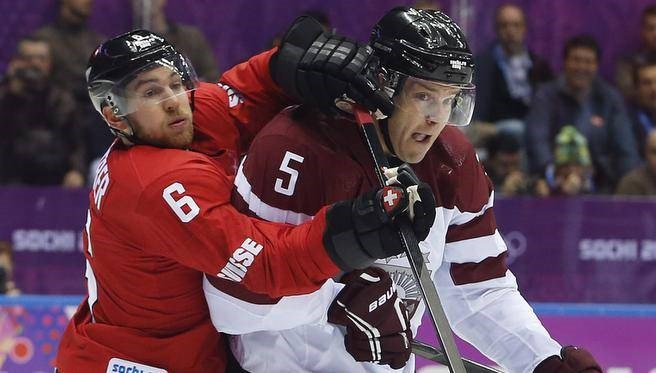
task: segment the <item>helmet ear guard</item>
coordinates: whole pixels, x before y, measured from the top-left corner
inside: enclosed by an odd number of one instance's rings
[[[106,100],[102,103],[99,111],[110,131],[114,136],[124,138],[135,144],[140,141],[134,137],[135,133],[134,128],[126,116],[121,114],[120,107],[116,105],[112,99],[111,95],[107,95]],[[126,128],[122,129],[115,126],[114,122],[118,121],[122,121],[126,124]],[[103,111],[107,107],[110,111],[109,115],[106,115]]]
[[[396,71],[383,68],[381,68],[379,74],[383,88],[390,98],[393,98],[398,95],[403,87],[406,77],[405,75],[400,74]]]

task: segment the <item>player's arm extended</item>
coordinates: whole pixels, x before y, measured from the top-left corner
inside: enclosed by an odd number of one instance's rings
[[[230,203],[231,178],[207,157],[193,152],[170,151],[175,155],[162,161],[169,162],[166,174],[153,176],[138,197],[139,203],[135,212],[142,217],[146,229],[141,237],[143,249],[171,258],[187,266],[238,284],[252,291],[274,297],[307,293],[315,290],[327,279],[344,270],[367,267],[377,259],[396,255],[403,249],[390,222],[398,209],[384,210],[381,191],[375,191],[351,200],[342,201],[320,209],[312,221],[296,226],[267,222],[241,215]],[[405,199],[403,189],[395,188],[394,193],[402,195],[401,200]],[[360,206],[372,206],[366,210]]]
[[[239,285],[253,292],[266,294],[271,297],[307,293],[318,289],[325,280],[337,274],[339,270],[327,253],[322,238],[326,224],[324,208],[319,212],[314,220],[297,227],[266,222],[240,214],[230,203],[231,180],[205,156],[197,155],[182,165],[175,171],[161,177],[147,186],[142,194],[137,210],[144,218],[143,240],[160,255],[172,258],[190,267]]]
[[[363,71],[372,53],[371,49],[347,38],[332,34],[326,34],[319,23],[309,17],[300,17],[290,27],[283,38],[280,49],[275,49],[259,54],[227,71],[221,78],[218,86],[227,93],[227,99],[211,99],[206,104],[199,93],[194,99],[194,122],[199,131],[206,132],[212,137],[221,138],[211,135],[224,130],[218,123],[227,119],[223,113],[227,112],[234,130],[238,131],[239,153],[244,152],[255,135],[273,116],[286,106],[292,104],[307,103],[327,113],[338,112],[334,101],[346,94],[356,102],[374,111],[381,106],[390,111],[391,103],[388,96],[382,92],[376,81],[370,82],[364,76]]]
[[[201,83],[193,96],[194,124],[196,133],[194,149],[207,154],[213,154],[218,150],[227,149],[234,152],[238,155],[243,154],[257,132],[282,109],[294,103],[271,79],[268,67],[269,61],[275,50],[271,50],[257,55],[225,72],[217,84]]]
[[[267,221],[297,225],[311,220],[325,202],[325,191],[332,186],[331,180],[323,181],[322,169],[316,161],[324,152],[318,147],[305,144],[302,134],[297,134],[298,126],[288,132],[277,130],[285,127],[288,117],[282,112],[271,124],[264,133],[259,135],[239,168],[235,179],[232,201],[239,211],[255,216]],[[206,276],[204,290],[214,325],[220,330],[234,335],[269,330],[284,330],[307,324],[322,324],[327,322],[327,311],[343,284],[328,280],[318,290],[301,295],[272,298],[255,293],[216,277]]]

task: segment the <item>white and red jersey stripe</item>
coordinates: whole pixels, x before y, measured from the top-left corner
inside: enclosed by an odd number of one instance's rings
[[[473,148],[458,129],[446,126],[424,159],[413,167],[418,176],[432,187],[437,203],[436,220],[427,238],[420,245],[454,331],[504,368],[514,372],[529,372],[543,359],[559,352],[561,346],[552,339],[518,291],[515,279],[505,264],[506,246],[497,228],[493,210],[494,196],[492,185],[477,158]],[[326,123],[321,116],[291,108],[279,115],[258,134],[236,175],[233,202],[240,210],[270,221],[299,224],[308,220],[324,205],[351,198],[374,188],[377,183],[373,165],[355,124],[346,121]],[[362,372],[390,370],[388,366],[356,363],[344,349],[342,331],[326,322],[325,312],[342,285],[331,280],[315,293],[274,299],[248,293],[221,280],[205,281],[205,290],[211,312],[217,329],[241,336],[232,339],[232,347],[239,361],[248,371],[337,371]],[[405,299],[413,316],[411,322],[414,332],[418,328],[424,309],[405,257],[400,256],[378,261],[377,265],[387,270],[396,282],[400,297]],[[227,313],[234,313],[234,321],[226,326]],[[412,361],[404,371],[415,371]]]

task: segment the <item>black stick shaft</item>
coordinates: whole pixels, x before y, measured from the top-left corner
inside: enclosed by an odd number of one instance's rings
[[[443,309],[434,284],[427,269],[416,238],[410,225],[401,221],[398,223],[400,236],[404,245],[404,249],[414,276],[423,298],[439,339],[443,347],[447,365],[451,373],[466,373],[463,363],[459,353],[449,324]],[[371,115],[363,109],[356,108],[354,114],[362,129],[376,168],[376,172],[381,186],[385,186],[385,179],[381,169],[389,165],[386,157],[383,152]]]
[[[444,353],[434,347],[422,342],[414,340],[411,343],[413,353],[424,358],[444,365],[448,364]],[[463,363],[467,373],[502,373],[501,371],[494,369],[468,359],[463,358]]]

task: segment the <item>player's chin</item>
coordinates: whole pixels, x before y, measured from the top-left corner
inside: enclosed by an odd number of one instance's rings
[[[193,127],[190,127],[184,131],[175,134],[169,137],[168,147],[172,148],[181,149],[185,149],[189,148],[193,140]]]
[[[410,164],[414,164],[418,163],[422,161],[426,155],[432,144],[432,142],[429,143],[421,144],[414,143],[408,144],[407,149],[401,154],[399,154],[399,158],[404,162]]]
[[[399,159],[400,159],[404,162],[410,164],[414,164],[418,163],[422,161],[426,153],[425,151],[418,151],[414,150],[416,151],[410,151],[402,153],[404,154],[399,154]]]

